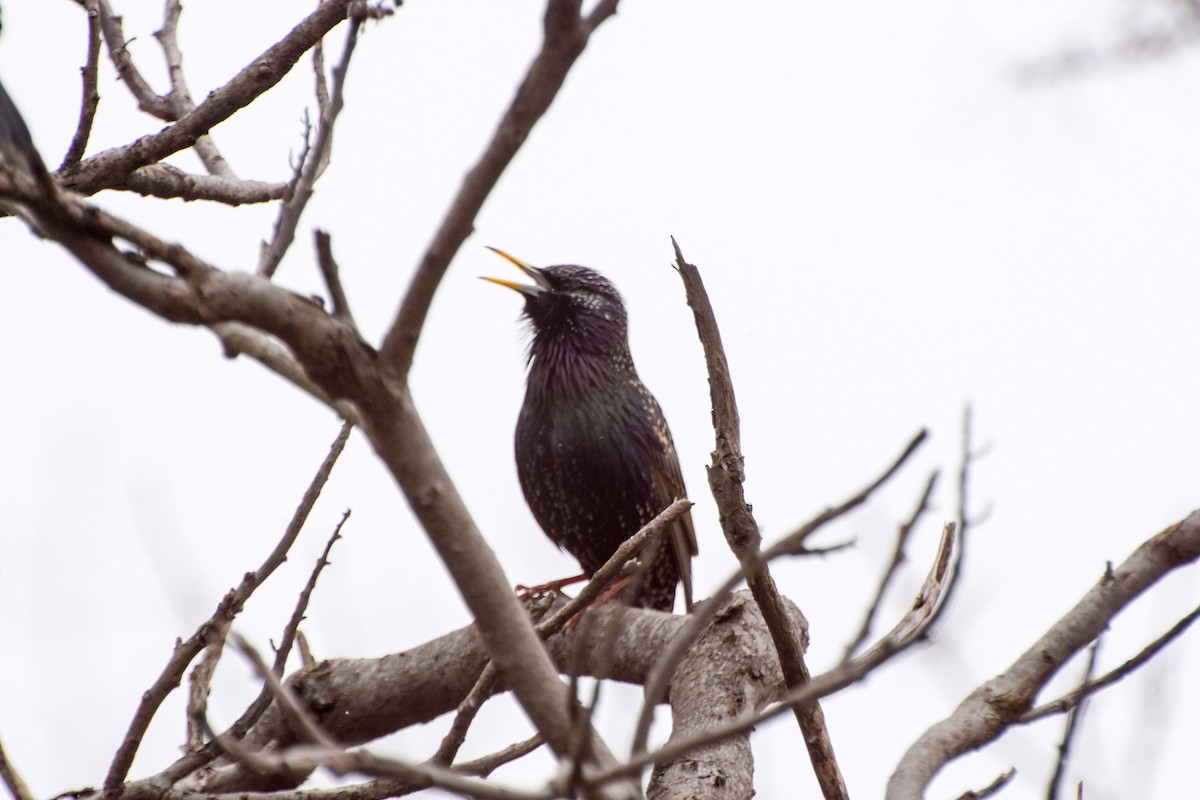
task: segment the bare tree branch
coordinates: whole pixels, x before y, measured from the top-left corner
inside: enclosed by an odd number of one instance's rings
[[[332,314],[335,318],[340,319],[357,330],[357,325],[351,311],[349,302],[341,282],[339,268],[332,251],[331,237],[326,231],[316,230],[314,236],[319,268],[329,293],[332,307]]]
[[[555,98],[568,72],[584,49],[594,29],[617,10],[615,0],[601,1],[585,21],[580,17],[580,0],[548,0],[544,21],[543,46],[530,68],[480,160],[467,174],[459,191],[416,270],[396,317],[383,342],[379,357],[384,369],[395,381],[403,382],[407,377],[420,334],[434,294],[451,261],[473,228],[475,218],[503,172]]]
[[[301,165],[287,200],[282,204],[271,241],[262,245],[258,268],[259,275],[271,278],[294,239],[299,220],[313,194],[314,186],[330,157],[336,120],[344,106],[344,86],[363,20],[360,15],[352,18],[347,28],[346,40],[340,61],[333,69],[333,86],[327,102],[322,104],[315,142]]]
[[[193,110],[195,106],[183,72],[181,52],[178,45],[177,34],[182,5],[180,0],[166,0],[163,25],[155,35],[164,53],[171,88],[165,99],[172,112],[171,120],[176,120]],[[196,138],[193,148],[210,174],[231,181],[238,181],[237,176],[217,148],[215,143],[208,134]]]
[[[1197,607],[1169,630],[1147,646],[1135,656],[1117,668],[1094,680],[1089,680],[1083,685],[1059,699],[1040,705],[1023,714],[1019,720],[1022,723],[1032,722],[1047,716],[1068,711],[1076,707],[1085,698],[1125,678],[1134,671],[1150,661],[1154,656],[1188,629],[1200,616],[1200,607]]]
[[[837,506],[824,510],[814,518],[780,540],[768,552],[781,553],[800,552],[808,538],[829,523],[865,503],[873,493],[894,476],[924,442],[928,437],[928,430],[922,429],[906,446],[904,450],[890,466],[877,479],[850,498]]]
[[[126,86],[137,102],[142,111],[161,120],[174,120],[173,112],[168,101],[154,90],[135,65],[128,51],[121,17],[115,14],[108,0],[95,0],[102,33],[111,59],[120,79]]]
[[[85,64],[81,69],[82,81],[82,94],[80,115],[76,130],[59,169],[65,168],[78,162],[86,150],[100,98],[98,90],[98,72],[101,41],[99,18],[95,0],[88,0],[87,5],[88,27],[88,51]]]
[[[185,753],[194,753],[204,747],[208,701],[212,679],[222,654],[232,619],[222,619],[217,621],[201,653],[199,661],[193,669],[189,678],[189,688],[186,712],[186,741],[184,747]]]
[[[953,569],[957,574],[963,569],[967,545],[973,525],[975,521],[970,514],[968,495],[970,471],[975,456],[972,438],[972,409],[969,404],[964,407],[961,428],[962,439],[959,469],[957,477],[957,514],[959,526],[959,541]],[[957,586],[957,582],[949,587],[949,594],[938,611],[939,617],[948,608]]]
[[[232,206],[262,203],[283,198],[288,190],[288,183],[237,179],[231,180],[224,177],[188,173],[170,164],[160,163],[142,167],[112,182],[111,188],[129,191],[146,196],[189,201],[198,200],[209,200]]]
[[[849,686],[920,640],[931,622],[948,584],[955,579],[950,567],[950,559],[953,551],[955,523],[948,523],[944,529],[933,565],[910,609],[888,634],[860,655],[786,693],[774,704],[759,713],[745,713],[702,731],[686,736],[673,736],[664,747],[654,751],[634,755],[623,765],[594,775],[591,781],[600,782],[628,775],[636,775],[649,764],[661,764],[681,757],[701,746],[746,733],[767,720],[788,712],[796,705],[808,703]]]
[[[893,578],[906,559],[905,552],[908,540],[922,514],[926,511],[938,477],[936,469],[930,476],[918,504],[908,519],[899,527],[892,557],[881,578],[874,597],[868,609],[858,632],[845,648],[844,658],[850,658],[867,639],[883,598]]]
[[[376,779],[365,783],[328,789],[292,790],[254,793],[253,800],[379,800],[407,795],[430,787],[430,781],[387,779]],[[486,777],[499,767],[518,759],[534,751],[544,743],[539,736],[534,736],[482,757],[458,764],[454,768],[457,773]],[[159,800],[196,800],[195,793],[185,792],[165,791],[158,796]],[[205,795],[206,800],[247,800],[247,795],[243,792]]]
[[[1169,572],[1200,559],[1200,511],[1195,511],[1182,521],[1171,526],[1139,547],[1110,577],[1106,577],[1003,673],[974,690],[949,717],[928,729],[906,752],[888,783],[887,800],[907,800],[922,797],[925,787],[945,763],[996,738],[1028,711],[1041,687],[1077,652],[1096,638],[1120,610]]]
[[[64,185],[81,194],[89,194],[118,185],[131,172],[193,145],[196,139],[252,102],[277,83],[314,44],[345,18],[347,8],[353,0],[321,0],[319,7],[276,44],[271,46],[223,86],[215,90],[194,109],[160,132],[146,136],[129,145],[113,148],[59,171],[58,177]],[[128,86],[133,80],[132,62],[120,57],[124,50],[123,36],[104,27],[106,0],[100,0],[102,29],[118,70]],[[146,83],[144,92],[134,92],[138,99],[151,107],[150,113],[165,119],[160,104],[149,97],[160,99]]]
[[[992,783],[980,790],[974,790],[966,792],[957,799],[959,800],[983,800],[996,794],[1002,789],[1016,776],[1017,772],[1015,768],[1011,768],[998,776]]]
[[[167,319],[194,324],[240,322],[275,336],[288,346],[308,378],[330,398],[351,400],[361,413],[363,430],[402,490],[476,619],[505,679],[556,755],[570,753],[572,700],[515,597],[493,551],[488,547],[463,504],[422,423],[407,387],[385,382],[376,354],[351,327],[327,314],[318,304],[253,275],[221,272],[179,246],[166,243],[135,226],[85,205],[48,182],[18,170],[0,170],[0,200],[18,203],[43,235],[60,243],[111,288]],[[149,269],[142,257],[120,252],[109,239],[114,235],[136,244],[145,255],[173,267],[177,278]],[[608,797],[636,797],[641,793],[634,783],[599,790]],[[614,760],[597,736],[592,736],[594,756],[601,766]]]
[[[1086,706],[1081,700],[1068,714],[1063,736],[1059,746],[1054,772],[1048,784],[1047,800],[1057,800],[1065,774],[1072,743],[1076,733],[1081,726],[1080,722]],[[1091,681],[1096,669],[1097,658],[1102,637],[1098,637],[1090,646],[1083,682],[1084,686]]]
[[[744,457],[740,445],[740,424],[733,385],[718,326],[698,269],[686,261],[678,244],[672,236],[677,269],[683,281],[705,355],[708,370],[716,441],[712,465],[708,470],[709,480],[727,542],[747,573],[747,583],[761,609],[773,639],[787,684],[792,689],[812,679],[803,655],[805,646],[801,632],[807,623],[793,624],[761,550],[761,535],[744,493]],[[821,707],[816,701],[793,709],[824,797],[828,800],[846,800],[848,793],[838,765]],[[634,753],[645,750],[643,730],[639,729],[634,745]]]
[[[662,652],[646,682],[645,698],[635,731],[634,742],[644,741],[651,721],[652,709],[664,698],[675,668],[691,644],[711,621],[719,609],[722,598],[732,591],[745,578],[745,567],[740,567],[710,598],[696,605],[688,616],[687,624]],[[775,558],[804,551],[804,541],[823,526],[866,501],[869,496],[899,470],[928,436],[923,429],[907,446],[901,454],[880,477],[847,501],[834,508],[825,510],[815,518],[779,541],[764,552],[762,557],[769,561]]]
[[[281,565],[303,526],[349,436],[350,428],[347,424],[339,434],[312,481],[283,536],[258,570],[247,574],[240,585],[227,594],[214,613],[187,641],[178,643],[170,660],[158,678],[146,693],[114,758],[104,782],[103,795],[106,800],[117,797],[147,728],[162,701],[178,685],[186,668],[209,641],[215,630],[221,629],[223,620],[230,621],[237,615],[256,589]]]

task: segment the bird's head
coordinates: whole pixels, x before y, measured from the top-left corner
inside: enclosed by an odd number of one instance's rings
[[[620,295],[612,283],[592,269],[574,265],[564,265],[536,268],[495,248],[489,248],[524,272],[535,284],[530,285],[489,277],[482,279],[520,292],[525,298],[524,312],[533,327],[532,357],[564,350],[597,355],[619,356],[628,354],[627,314]]]

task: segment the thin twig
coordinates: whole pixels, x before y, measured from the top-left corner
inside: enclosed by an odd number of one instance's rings
[[[117,797],[147,728],[164,699],[177,686],[188,665],[210,640],[211,633],[220,626],[220,620],[233,620],[254,592],[286,559],[287,553],[303,526],[349,436],[351,426],[348,422],[342,428],[309,486],[283,536],[258,570],[246,574],[240,585],[226,594],[211,617],[185,642],[178,643],[171,658],[161,674],[145,693],[126,734],[111,764],[103,786],[103,799],[108,800]]]
[[[689,511],[695,505],[684,497],[674,501],[654,518],[621,544],[605,564],[593,574],[588,583],[570,600],[547,620],[537,625],[536,629],[540,636],[547,638],[562,629],[570,619],[597,599],[612,582],[620,577],[627,563],[639,553],[652,540],[667,530],[669,526]]]
[[[923,493],[916,507],[905,522],[899,526],[891,560],[884,571],[873,599],[865,615],[861,626],[857,634],[845,648],[844,658],[850,658],[867,639],[884,596],[899,568],[906,559],[905,551],[910,536],[922,514],[927,510],[939,473],[935,470],[930,476]]]
[[[341,531],[351,515],[351,511],[347,509],[335,527],[322,553],[316,561],[304,588],[299,595],[291,616],[282,633],[279,645],[275,648],[276,653],[272,669],[276,676],[282,677],[290,650],[297,638],[300,625],[304,618],[318,579],[324,568],[330,565],[329,557],[334,545],[341,538]],[[250,720],[246,727],[252,724],[254,720]]]
[[[161,120],[170,121],[174,120],[174,115],[169,102],[153,89],[134,63],[126,47],[127,43],[122,25],[122,18],[114,13],[108,0],[96,0],[96,7],[101,31],[111,59],[120,80],[131,93],[142,111]]]
[[[780,553],[801,552],[806,540],[824,526],[866,502],[870,496],[893,476],[928,438],[928,430],[921,429],[887,470],[874,481],[852,497],[837,506],[825,510],[777,542],[768,552],[776,551]]]
[[[1115,669],[1096,679],[1088,682],[1059,699],[1040,705],[1024,713],[1017,721],[1026,723],[1073,709],[1085,698],[1123,679],[1150,660],[1161,650],[1177,638],[1200,617],[1200,607],[1197,607],[1173,626],[1172,628],[1152,642],[1136,655]]]
[[[304,735],[310,742],[332,749],[340,748],[338,743],[323,731],[310,712],[299,700],[290,687],[286,686],[257,650],[240,634],[233,632],[230,637],[241,652],[251,661],[257,672],[295,729]]]
[[[787,686],[794,689],[812,678],[804,658],[805,634],[794,625],[762,554],[759,528],[744,494],[744,458],[740,444],[740,424],[734,389],[717,322],[698,269],[686,261],[676,240],[672,237],[677,269],[685,285],[688,305],[692,308],[699,337],[704,349],[709,378],[716,446],[708,476],[726,540],[741,564],[749,564],[747,582],[774,642]],[[846,800],[848,796],[820,705],[815,702],[793,709],[825,800]],[[646,747],[640,729],[634,743],[634,753]]]
[[[274,792],[253,793],[253,800],[380,800],[408,795],[430,787],[432,782],[425,780],[400,780],[392,778],[379,778],[365,783],[329,789],[289,790]],[[454,772],[486,778],[498,768],[529,754],[544,744],[540,736],[535,735],[488,755],[455,765]],[[246,800],[248,794],[244,792],[205,794],[206,800]],[[162,796],[162,800],[186,800],[190,799],[171,793]]]
[[[332,252],[331,237],[326,231],[316,230],[314,234],[319,267],[323,278],[330,295],[333,316],[344,321],[357,330],[357,326],[350,308],[349,302],[340,279],[339,268]]]
[[[178,45],[177,33],[182,6],[181,0],[166,0],[163,25],[155,35],[163,52],[171,88],[165,99],[169,103],[172,113],[172,119],[179,119],[194,109],[195,105],[185,78],[182,65],[182,53]],[[206,134],[197,137],[193,147],[207,171],[212,175],[233,181],[238,179],[231,167],[219,151],[210,135]]]
[[[1005,772],[998,776],[992,783],[980,790],[971,790],[959,796],[958,800],[983,800],[996,794],[1010,782],[1016,776],[1017,772],[1015,768],[1010,768]]]
[[[468,730],[486,699],[491,696],[498,676],[498,670],[494,661],[488,661],[472,689],[459,705],[450,729],[443,738],[437,750],[429,760],[433,764],[448,766],[452,763],[465,739]]]
[[[188,696],[186,714],[186,741],[184,752],[193,753],[203,748],[209,696],[212,679],[221,657],[232,620],[222,619],[217,621],[197,665],[192,670],[189,681],[190,685]]]
[[[964,407],[962,422],[962,441],[957,486],[957,516],[959,524],[959,542],[954,567],[956,573],[961,571],[965,562],[965,558],[968,535],[974,521],[970,516],[968,495],[970,470],[974,458],[972,436],[972,408],[969,404]],[[939,616],[949,607],[955,587],[951,586],[951,592],[939,610]]]
[[[333,130],[338,116],[344,106],[344,86],[363,20],[362,16],[355,16],[349,22],[345,44],[340,61],[333,69],[333,83],[328,102],[320,114],[315,141],[293,184],[290,195],[281,206],[271,242],[264,244],[260,252],[258,273],[268,278],[272,277],[294,239],[299,220],[313,194],[314,186],[328,160],[332,145]]]
[[[299,596],[291,616],[282,633],[272,668],[273,674],[282,677],[288,656],[294,641],[301,641],[302,660],[311,659],[311,654],[305,657],[303,637],[299,630],[318,578],[324,567],[329,565],[329,556],[335,542],[341,538],[341,531],[351,512],[347,509],[335,528],[321,555],[317,560],[306,584]],[[214,738],[202,747],[196,749],[174,763],[161,773],[169,784],[200,768],[222,754],[225,748]],[[227,748],[229,740],[236,741],[242,739],[270,705],[273,695],[269,686],[264,686],[259,695],[245,710],[235,723],[222,735]],[[195,722],[199,729],[208,732],[209,723],[206,716],[200,715]]]
[[[311,667],[316,665],[318,661],[313,652],[310,644],[306,636],[303,631],[298,630],[296,636],[296,645],[302,667]]]
[[[145,136],[130,144],[105,151],[60,171],[58,176],[62,184],[82,194],[90,194],[121,180],[136,169],[158,161],[193,144],[197,136],[204,134],[255,100],[271,88],[289,72],[300,57],[328,32],[344,20],[350,0],[322,0],[319,7],[276,43],[257,56],[224,85],[210,93],[206,99],[172,125],[159,132]],[[98,0],[101,14],[102,31],[119,72],[129,86],[129,80],[122,71],[127,63],[118,57],[125,51],[123,37],[118,27],[113,36],[104,25],[107,0]],[[166,108],[166,103],[146,85],[147,96],[134,92],[141,105],[144,100]],[[146,109],[161,119],[172,112]]]
[[[1057,800],[1066,770],[1071,748],[1076,732],[1080,729],[1082,716],[1086,706],[1085,702],[1081,701],[1068,713],[1062,740],[1059,745],[1055,768],[1047,788],[1047,800]],[[1089,649],[1089,653],[1082,684],[1085,685],[1091,681],[1096,668],[1098,654],[1102,637],[1095,640]]]
[[[89,141],[100,97],[98,90],[98,71],[101,41],[99,14],[95,0],[88,0],[86,7],[88,19],[88,52],[85,64],[81,69],[82,81],[82,95],[79,119],[75,133],[59,168],[59,170],[76,163],[81,159]]]

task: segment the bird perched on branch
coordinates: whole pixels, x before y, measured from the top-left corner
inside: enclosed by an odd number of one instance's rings
[[[576,558],[588,577],[606,563],[622,543],[678,498],[686,496],[677,454],[665,419],[656,400],[638,377],[629,351],[626,307],[614,286],[596,271],[575,264],[535,268],[495,248],[489,248],[524,272],[534,285],[492,278],[484,279],[521,293],[525,300],[524,315],[532,326],[526,396],[516,425],[515,444],[518,475],[529,508],[549,538]],[[690,560],[698,551],[689,511],[641,552],[644,570],[635,575],[633,605],[669,612],[673,608],[676,584],[682,583],[685,602],[690,609],[692,596]]]

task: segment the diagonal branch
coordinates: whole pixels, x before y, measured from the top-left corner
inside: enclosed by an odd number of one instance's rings
[[[185,78],[182,65],[182,53],[179,47],[177,34],[182,5],[181,0],[166,0],[163,25],[155,35],[164,53],[171,89],[165,99],[172,112],[172,120],[178,119],[194,109],[195,105]],[[210,174],[227,180],[236,181],[238,177],[217,148],[211,137],[206,134],[197,138],[193,148]]]
[[[314,477],[283,536],[258,570],[247,574],[240,585],[225,596],[212,616],[186,641],[178,643],[170,660],[159,677],[146,693],[114,758],[104,782],[105,799],[117,797],[147,728],[161,703],[178,684],[186,668],[208,643],[211,632],[222,627],[222,622],[236,616],[257,588],[284,562],[288,551],[300,532],[349,436],[350,427],[347,423],[342,429]]]
[[[1076,707],[1087,697],[1123,679],[1149,661],[1160,651],[1187,630],[1200,616],[1199,606],[1178,622],[1169,630],[1148,645],[1135,656],[1115,669],[1096,679],[1090,679],[1073,691],[1058,699],[1041,705],[1026,712],[1019,721],[1023,723],[1031,722],[1053,714],[1066,712]]]
[[[874,597],[865,615],[861,626],[857,634],[845,648],[844,658],[850,658],[870,635],[871,628],[883,599],[895,575],[906,559],[907,542],[919,519],[928,507],[939,474],[936,470],[930,475],[918,504],[909,517],[898,529],[892,557],[881,578]]]
[[[659,654],[645,684],[645,696],[635,732],[634,742],[644,748],[654,707],[664,698],[676,667],[692,643],[704,632],[722,606],[722,599],[728,594],[746,577],[746,567],[742,566],[709,598],[697,604],[689,614],[683,628]],[[926,437],[926,431],[921,431],[882,475],[853,497],[834,508],[824,511],[811,521],[767,549],[762,556],[767,561],[786,555],[805,552],[802,542],[810,535],[849,510],[860,505],[910,458]]]
[[[993,740],[1024,717],[1042,687],[1073,656],[1103,632],[1117,613],[1168,573],[1200,559],[1200,509],[1142,544],[1125,562],[1092,589],[1005,672],[974,690],[948,717],[932,726],[910,747],[888,781],[887,800],[907,800],[921,797],[936,773],[948,762]]]
[[[1054,771],[1048,785],[1047,800],[1058,800],[1061,785],[1065,775],[1073,742],[1076,734],[1080,728],[1083,712],[1087,706],[1081,701],[1068,713],[1064,734],[1059,746],[1059,752]],[[1083,683],[1085,685],[1090,682],[1095,672],[1101,638],[1097,638],[1089,648]]]
[[[747,582],[771,633],[788,687],[796,688],[809,681],[811,676],[803,655],[802,632],[793,624],[761,550],[761,535],[744,493],[744,458],[740,446],[740,425],[734,390],[716,319],[698,270],[686,261],[677,242],[672,238],[677,268],[686,288],[688,305],[692,308],[708,368],[716,442],[712,465],[707,472],[727,543],[747,572]],[[815,701],[806,705],[797,705],[793,709],[824,797],[831,800],[848,798],[848,793],[837,763],[821,706]],[[639,738],[634,747],[644,747],[644,741]]]
[[[131,144],[110,149],[60,171],[57,176],[62,184],[81,194],[90,194],[115,185],[136,169],[155,163],[170,155],[193,145],[196,139],[252,102],[279,82],[291,69],[303,54],[346,17],[346,10],[353,0],[322,0],[317,9],[297,25],[281,40],[267,49],[223,86],[213,91],[204,101],[162,131],[142,137]],[[123,49],[123,41],[117,46]]]
[[[458,193],[416,270],[396,317],[383,342],[380,359],[385,371],[395,381],[404,382],[411,367],[417,343],[436,289],[455,255],[474,227],[474,220],[503,172],[557,95],[569,71],[586,46],[594,29],[616,11],[616,1],[605,0],[585,19],[580,17],[580,0],[549,0],[544,19],[544,38],[542,46],[478,163],[468,172]]]
[[[292,184],[290,195],[281,206],[271,242],[262,245],[257,273],[269,278],[273,276],[284,255],[294,240],[300,218],[313,194],[315,184],[328,161],[332,150],[334,125],[344,106],[344,87],[350,64],[363,22],[363,16],[354,16],[348,25],[345,43],[340,61],[333,69],[333,86],[327,102],[322,102],[315,141],[312,147],[306,150],[306,156]],[[318,82],[319,91],[324,82],[322,73]]]
[[[495,555],[470,516],[418,414],[407,387],[386,383],[375,353],[348,324],[326,313],[317,303],[275,285],[260,276],[220,271],[178,245],[168,244],[145,231],[87,205],[48,182],[43,171],[30,174],[15,163],[11,168],[0,158],[0,203],[16,203],[44,237],[57,241],[111,288],[166,319],[210,326],[237,321],[280,339],[291,351],[307,378],[331,399],[351,401],[361,414],[363,431],[398,484],[477,621],[489,651],[521,705],[557,756],[564,757],[572,751],[572,699],[515,596]],[[615,761],[606,745],[593,733],[589,760],[602,767]],[[641,789],[632,782],[597,790],[606,797],[638,797]],[[143,254],[124,253],[114,245],[113,236],[136,244]],[[165,274],[146,266],[147,256],[170,266],[177,275]],[[15,128],[12,146],[21,151],[30,146]],[[4,104],[0,102],[0,123],[7,123]],[[0,135],[0,151],[10,144]]]

